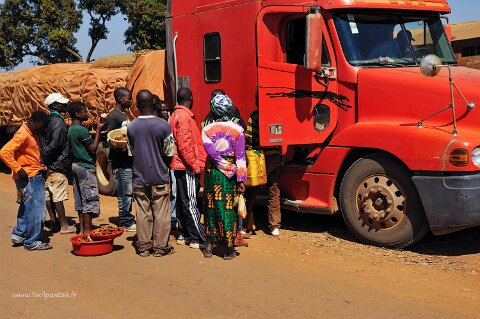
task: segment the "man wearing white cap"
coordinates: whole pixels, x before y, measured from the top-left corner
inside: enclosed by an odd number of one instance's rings
[[[59,93],[52,93],[45,99],[45,103],[50,111],[49,122],[47,127],[44,133],[41,137],[41,157],[44,164],[48,168],[45,185],[46,191],[46,204],[51,220],[55,223],[55,227],[62,234],[69,234],[75,232],[74,228],[69,227],[65,214],[64,201],[68,200],[68,181],[66,174],[70,168],[69,149],[67,134],[68,130],[64,120],[64,114],[67,110],[67,104],[69,101],[66,97]]]

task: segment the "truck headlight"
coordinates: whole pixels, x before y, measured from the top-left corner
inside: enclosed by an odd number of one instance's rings
[[[475,166],[480,167],[480,147],[476,147],[472,152],[472,161]]]

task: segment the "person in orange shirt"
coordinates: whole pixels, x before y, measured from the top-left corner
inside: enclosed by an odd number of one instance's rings
[[[21,200],[17,218],[17,226],[13,229],[11,240],[14,245],[23,245],[26,250],[45,250],[53,248],[48,243],[44,243],[40,239],[45,220],[45,209],[46,205],[45,188],[45,181],[42,174],[45,169],[40,159],[40,145],[38,135],[45,129],[48,124],[48,117],[43,111],[35,111],[31,116],[27,123],[24,123],[14,136],[0,151],[0,157],[11,170],[17,189],[21,196]]]

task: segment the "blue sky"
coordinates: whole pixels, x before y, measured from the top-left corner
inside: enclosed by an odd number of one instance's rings
[[[98,58],[106,55],[119,54],[128,52],[127,47],[123,42],[123,34],[127,26],[127,22],[123,20],[123,16],[116,16],[108,25],[110,32],[108,39],[100,43],[94,53],[94,58]],[[452,14],[450,15],[451,23],[452,23],[476,20],[480,20],[480,0],[452,0],[449,2],[452,9]],[[78,41],[78,46],[83,56],[87,55],[90,45],[90,41],[87,35],[88,29],[88,21],[84,21],[82,28],[79,32]]]
[[[127,47],[123,42],[123,34],[127,27],[127,23],[122,15],[118,15],[108,22],[107,26],[110,31],[108,39],[100,42],[94,52],[93,57],[95,59],[110,55],[128,53]],[[480,1],[476,0],[451,0],[449,2],[452,9],[452,14],[450,15],[451,23],[463,22],[465,21],[480,20]],[[89,19],[84,16],[84,21],[82,26],[77,35],[78,40],[77,45],[81,55],[85,58],[90,47],[90,41],[88,34]],[[19,69],[30,66],[28,57],[23,64],[16,69]],[[5,1],[0,0],[0,4]]]
[[[452,9],[452,13],[450,14],[450,18],[452,23],[463,22],[467,21],[480,20],[480,1],[476,0],[450,0],[449,3]]]

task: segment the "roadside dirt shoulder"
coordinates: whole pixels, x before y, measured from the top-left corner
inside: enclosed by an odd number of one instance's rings
[[[106,318],[164,318],[234,318],[247,316],[289,318],[480,318],[480,237],[478,228],[447,236],[430,237],[408,250],[396,251],[357,244],[339,217],[304,215],[287,212],[283,213],[283,227],[280,239],[276,239],[260,231],[249,242],[249,248],[238,248],[239,257],[227,263],[217,256],[206,260],[198,250],[174,244],[176,251],[175,255],[158,258],[137,256],[132,246],[135,236],[130,232],[115,240],[115,251],[108,255],[92,258],[72,256],[69,236],[46,233],[54,249],[46,252],[26,252],[21,247],[12,249],[9,239],[16,217],[15,189],[8,175],[0,175],[0,205],[3,209],[0,220],[0,249],[2,253],[0,265],[0,304],[3,318],[83,318],[92,316]],[[116,198],[101,197],[102,216],[94,222],[99,225],[115,221],[116,209]],[[70,297],[20,297],[18,293],[43,293],[69,292]],[[260,228],[267,218],[262,208],[257,208],[256,219]],[[77,219],[73,211],[73,201],[68,201],[67,210],[72,222]]]

